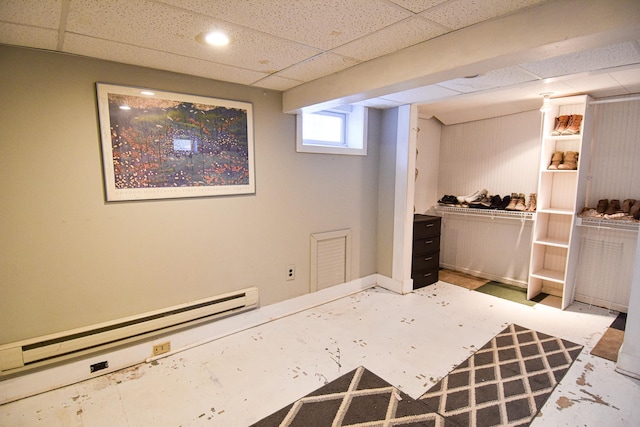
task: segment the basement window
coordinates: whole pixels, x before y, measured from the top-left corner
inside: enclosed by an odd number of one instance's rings
[[[358,106],[347,106],[334,109],[302,114],[297,114],[297,132],[296,143],[298,152],[331,154],[366,155],[367,108]]]

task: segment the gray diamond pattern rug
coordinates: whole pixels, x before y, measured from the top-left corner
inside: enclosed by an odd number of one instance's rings
[[[566,373],[582,349],[581,345],[512,324],[500,333],[420,397],[421,401],[438,413],[464,426],[512,426],[529,425],[556,386]]]
[[[441,380],[418,399],[413,399],[363,367],[359,367],[256,423],[254,427],[292,426],[316,427],[333,426],[438,426],[449,427],[524,426],[529,425],[579,354],[583,347],[571,342],[512,324],[505,329]]]
[[[458,427],[423,404],[413,399],[363,367],[359,367],[322,387],[253,425],[255,427],[272,427],[279,426],[304,427],[327,426],[409,426]]]

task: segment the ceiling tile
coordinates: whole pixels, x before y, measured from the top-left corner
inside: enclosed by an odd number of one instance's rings
[[[95,57],[107,60],[159,69],[224,81],[248,85],[266,76],[264,73],[218,64],[197,59],[186,61],[184,57],[178,55],[92,38],[72,34],[67,36],[65,43],[65,50],[70,53]]]
[[[18,25],[0,22],[0,43],[11,45],[15,45],[43,49],[55,50],[57,46],[58,34],[58,30],[40,28],[22,25]]]
[[[266,35],[235,25],[185,11],[179,11],[169,6],[150,2],[113,0],[118,3],[116,7],[100,0],[86,0],[70,11],[68,19],[67,30],[71,33],[85,34],[89,36],[171,53],[178,55],[266,73],[273,73],[319,53],[317,49]],[[231,39],[231,45],[220,49],[202,45],[195,40],[196,35],[215,28],[227,31]],[[110,23],[118,22],[117,26]],[[129,28],[136,28],[135,32]]]
[[[363,61],[372,59],[444,34],[447,31],[441,27],[419,17],[413,17],[392,25],[369,35],[347,44],[334,49],[333,52],[354,58]]]
[[[53,29],[57,29],[60,23],[60,18],[62,6],[62,0],[2,0],[0,3],[0,16],[2,21],[23,24],[38,27]]]
[[[430,9],[420,15],[424,17],[454,30],[459,29],[487,20],[511,13],[517,10],[543,2],[548,0],[494,0],[490,1],[480,0],[453,0]]]
[[[558,56],[533,63],[523,64],[522,67],[527,70],[544,78],[556,77],[571,74],[591,71],[631,64],[640,63],[640,53],[636,48],[635,42],[627,42],[608,47]]]
[[[611,77],[627,90],[627,93],[640,93],[640,79],[637,77],[640,76],[640,65],[635,67],[625,67],[625,69],[617,70],[610,72]]]
[[[240,1],[218,0],[162,0],[175,6],[205,14],[212,17],[259,30],[265,33],[284,38],[321,49],[329,50],[411,16],[411,14],[382,0],[324,0],[320,8],[316,0],[254,0]]]
[[[257,87],[269,89],[274,90],[283,91],[292,88],[305,82],[292,79],[285,78],[277,75],[270,75],[253,83],[252,85]]]
[[[606,73],[599,74],[585,73],[584,77],[576,77],[565,82],[566,85],[572,88],[577,92],[590,92],[602,89],[606,87],[620,89],[621,86],[610,74]]]
[[[324,53],[308,60],[294,65],[278,73],[279,76],[307,82],[331,73],[337,72],[358,64],[356,60],[332,53]]]
[[[508,67],[502,69],[494,70],[474,78],[459,78],[440,83],[437,85],[465,93],[469,93],[513,85],[536,80],[536,77],[518,67]]]
[[[419,13],[425,11],[430,8],[445,2],[449,0],[390,0],[394,3],[402,7],[415,13]]]

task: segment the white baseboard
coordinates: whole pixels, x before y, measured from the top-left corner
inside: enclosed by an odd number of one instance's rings
[[[377,285],[388,290],[401,294],[406,294],[412,291],[413,282],[410,278],[409,282],[402,282],[388,277],[380,274],[377,274]]]
[[[83,357],[41,369],[13,375],[0,380],[0,405],[99,376],[111,373],[141,363],[151,361],[193,348],[238,332],[330,302],[378,285],[378,280],[383,276],[374,274],[362,278],[253,310],[159,337]],[[153,344],[158,344],[169,340],[174,350],[156,357],[152,357]],[[95,373],[90,372],[90,365],[104,361],[108,362],[108,368]]]

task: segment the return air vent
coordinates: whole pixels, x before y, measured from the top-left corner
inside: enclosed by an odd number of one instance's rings
[[[311,235],[311,279],[310,281],[311,291],[317,291],[335,285],[350,281],[351,239],[351,231],[348,229],[322,233],[316,233]]]

